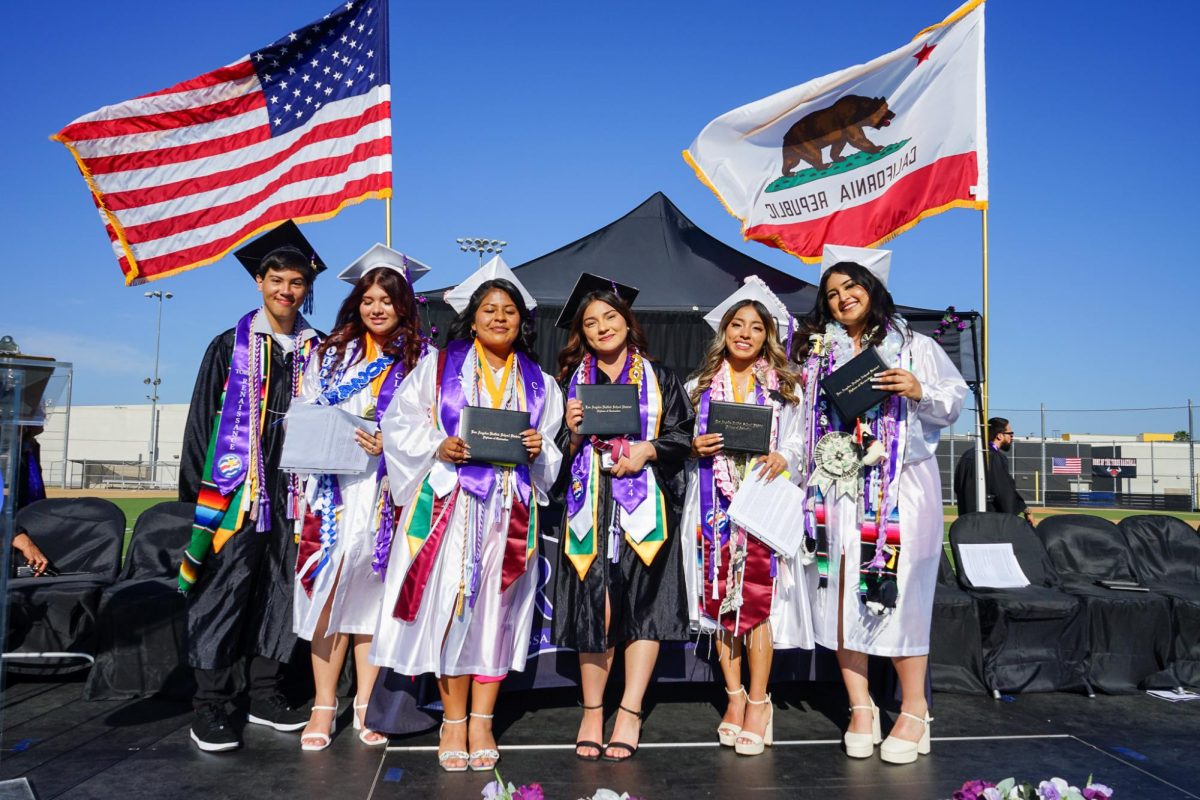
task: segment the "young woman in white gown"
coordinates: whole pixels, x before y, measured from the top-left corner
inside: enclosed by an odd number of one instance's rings
[[[307,480],[306,491],[310,515],[301,536],[294,589],[294,630],[299,637],[310,640],[315,689],[313,712],[300,738],[303,750],[322,750],[330,744],[337,709],[336,686],[350,643],[354,639],[357,695],[354,705],[354,726],[365,745],[383,745],[387,738],[361,725],[378,669],[367,658],[383,594],[382,571],[395,520],[382,459],[382,436],[378,429],[372,434],[356,431],[357,443],[371,456],[366,469],[358,475],[314,475]],[[337,313],[336,326],[308,362],[302,382],[301,402],[336,406],[378,425],[401,381],[414,366],[424,349],[414,297],[403,268],[403,255],[377,245],[369,261],[358,261],[338,277],[354,274],[354,288]]]
[[[878,711],[868,692],[867,655],[891,656],[902,690],[901,713],[880,753],[885,762],[908,763],[929,751],[929,718],[925,690],[932,606],[943,537],[942,493],[935,453],[941,429],[956,422],[968,389],[956,367],[936,342],[911,330],[897,312],[886,286],[888,251],[827,246],[816,307],[798,336],[796,354],[802,369],[805,448],[808,477],[804,522],[806,538],[817,563],[809,569],[816,641],[836,652],[851,706],[851,722],[844,741],[850,757],[869,757],[880,740]],[[820,385],[821,380],[870,347],[876,348],[887,369],[879,373],[875,386],[892,395],[856,420],[840,420]]]
[[[802,442],[799,387],[780,336],[786,337],[795,324],[787,309],[757,276],[749,276],[744,286],[705,317],[716,332],[701,366],[685,386],[697,415],[682,530],[700,534],[691,540],[698,551],[687,558],[689,595],[705,630],[714,632],[729,705],[718,728],[719,742],[744,755],[758,755],[772,742],[772,709],[767,688],[775,648],[814,648],[812,622],[802,565],[797,558],[779,555],[755,536],[729,519],[726,511],[748,469],[760,470],[772,481],[787,469],[793,481],[800,481]],[[707,432],[713,402],[756,404],[771,409],[769,452],[756,456],[725,451],[721,434]],[[749,677],[748,692],[743,682],[743,662]]]
[[[558,473],[562,457],[554,442],[564,413],[558,385],[537,366],[532,353],[533,332],[529,309],[533,301],[498,258],[446,296],[460,313],[450,328],[446,348],[423,358],[403,386],[383,422],[384,446],[394,498],[404,509],[387,574],[387,586],[371,659],[404,675],[436,674],[444,712],[438,762],[446,771],[491,770],[500,757],[490,725],[502,678],[510,671],[525,668],[537,582],[537,516]],[[522,435],[531,463],[514,467],[471,461],[466,443],[458,435],[462,410],[469,405],[530,412],[530,426]]]

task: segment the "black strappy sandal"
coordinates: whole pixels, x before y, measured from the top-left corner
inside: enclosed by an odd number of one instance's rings
[[[605,748],[604,745],[598,742],[583,740],[575,741],[575,754],[578,759],[591,762],[599,761]],[[580,702],[578,704],[581,709],[587,710],[603,709],[603,703],[596,705],[589,706]],[[595,755],[583,755],[578,750],[583,747],[595,748],[597,752]]]
[[[617,763],[626,761],[633,757],[638,750],[638,746],[616,741],[610,741],[604,748],[603,760]],[[617,709],[633,715],[639,720],[639,731],[644,718],[644,712],[631,710],[620,704]],[[612,748],[619,748],[625,750],[628,754],[618,757],[614,757],[607,754],[607,750]]]

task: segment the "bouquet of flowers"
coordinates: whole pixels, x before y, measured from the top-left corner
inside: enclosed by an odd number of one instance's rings
[[[537,783],[517,787],[510,783],[505,782],[496,769],[495,779],[484,786],[481,793],[483,800],[546,800],[542,787]],[[580,800],[640,800],[627,793],[618,793],[606,788],[600,788],[591,796]]]
[[[1093,783],[1090,775],[1087,784],[1082,790],[1068,783],[1064,779],[1056,777],[1040,782],[1036,786],[1028,782],[1019,783],[1013,778],[1008,778],[996,784],[982,780],[969,781],[953,794],[952,800],[1111,800],[1115,791],[1104,784]]]

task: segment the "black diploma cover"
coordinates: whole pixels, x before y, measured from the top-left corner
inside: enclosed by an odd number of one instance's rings
[[[470,460],[509,465],[529,463],[529,454],[520,435],[531,427],[530,414],[524,411],[515,411],[472,406],[465,406],[462,411],[459,428],[459,435],[466,443],[470,453]]]
[[[891,395],[893,393],[873,388],[872,377],[888,369],[875,347],[865,350],[832,373],[821,380],[821,387],[844,423],[852,422]]]
[[[770,436],[773,413],[772,407],[753,404],[711,401],[706,432],[723,435],[723,449],[726,451],[759,455],[764,455],[770,453]]]
[[[580,427],[580,434],[604,437],[615,436],[641,436],[640,408],[638,386],[630,384],[578,384],[576,388],[576,395],[583,405],[583,417]]]

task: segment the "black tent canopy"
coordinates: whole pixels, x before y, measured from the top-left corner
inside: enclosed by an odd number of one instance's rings
[[[514,268],[514,272],[538,303],[537,348],[541,363],[548,372],[555,372],[557,354],[565,341],[565,333],[553,326],[580,273],[591,272],[640,289],[635,308],[654,355],[684,377],[698,364],[713,333],[701,317],[740,287],[748,275],[759,275],[798,318],[810,312],[816,303],[816,286],[757,260],[724,243],[697,227],[660,191],[623,216],[584,237]],[[962,333],[953,328],[942,337],[942,345],[970,382],[976,375],[974,336],[976,313],[958,313],[969,325]],[[918,331],[929,333],[937,327],[944,311],[900,306],[901,312]],[[454,313],[441,299],[445,288],[427,292],[431,322],[443,331]]]

